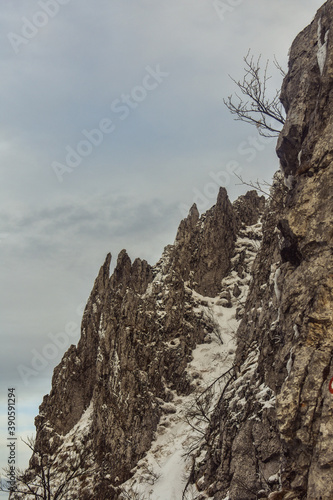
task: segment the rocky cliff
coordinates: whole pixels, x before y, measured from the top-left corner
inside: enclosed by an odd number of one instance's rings
[[[328,387],[333,374],[332,274],[333,46],[333,0],[328,0],[318,12],[314,20],[294,41],[290,54],[289,70],[283,84],[281,98],[288,115],[276,147],[282,170],[275,177],[268,203],[252,191],[231,204],[225,190],[221,187],[216,205],[200,217],[195,204],[179,227],[174,245],[167,246],[161,259],[154,267],[138,258],[132,263],[125,250],[120,253],[113,275],[109,276],[111,256],[107,256],[96,280],[84,313],[79,344],[70,348],[54,372],[51,393],[45,397],[36,420],[37,434],[35,451],[28,474],[38,483],[41,466],[39,453],[49,457],[53,489],[68,481],[65,498],[93,499],[146,498],[165,500],[188,498],[224,500],[284,499],[333,500],[333,396]],[[69,481],[68,470],[81,471]],[[27,494],[12,494],[12,498],[30,498]]]
[[[296,39],[291,48],[288,74],[284,79],[281,96],[287,115],[286,122],[278,140],[277,153],[281,161],[283,184],[278,180],[272,190],[269,209],[265,215],[263,227],[263,242],[253,268],[253,281],[237,336],[238,344],[234,363],[236,372],[235,380],[229,385],[217,407],[207,435],[207,443],[203,449],[204,453],[196,461],[194,476],[201,490],[206,491],[215,499],[227,498],[241,500],[256,498],[326,500],[333,500],[333,397],[329,390],[329,382],[333,375],[332,286],[332,150],[333,124],[332,120],[333,54],[333,2],[328,0],[318,12],[314,20]]]

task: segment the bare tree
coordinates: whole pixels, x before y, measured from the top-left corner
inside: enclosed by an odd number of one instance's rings
[[[255,60],[249,50],[247,54],[244,58],[245,66],[244,70],[245,74],[242,80],[236,80],[230,76],[232,80],[238,87],[242,95],[235,93],[237,99],[235,103],[233,94],[223,101],[232,114],[236,116],[235,120],[240,120],[254,125],[257,127],[259,134],[265,137],[274,137],[278,135],[285,120],[283,112],[283,107],[280,101],[280,91],[276,90],[274,96],[269,98],[267,83],[271,76],[268,75],[268,67],[269,61],[267,60],[263,70],[261,64],[261,55]],[[283,76],[285,72],[274,58],[274,65]]]
[[[26,471],[19,469],[15,469],[15,484],[8,486],[5,481],[1,481],[0,491],[10,493],[10,499],[22,498],[30,500],[63,500],[73,485],[74,480],[86,475],[94,471],[94,467],[88,467],[82,456],[62,456],[43,454],[36,446],[35,438],[28,438],[27,442],[23,440],[33,453],[34,468]],[[4,469],[7,476],[9,471]]]
[[[194,397],[187,407],[184,414],[184,419],[193,431],[191,435],[191,441],[184,456],[191,456],[194,451],[198,450],[207,437],[207,429],[211,422],[212,415],[216,406],[216,401],[221,399],[230,383],[235,377],[235,367],[233,365],[210,383],[207,387]]]
[[[272,186],[273,185],[264,180],[262,181],[257,180],[256,182],[252,181],[245,181],[240,175],[234,174],[241,182],[241,183],[237,185],[245,185],[250,187],[270,198],[272,198],[272,195],[270,194],[270,190]]]

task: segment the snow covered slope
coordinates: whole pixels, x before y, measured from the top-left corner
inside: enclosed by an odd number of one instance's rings
[[[224,389],[234,376],[233,364],[236,345],[235,336],[249,288],[252,265],[260,243],[261,235],[261,222],[243,229],[235,242],[235,255],[232,260],[233,265],[237,267],[240,256],[244,265],[241,275],[233,267],[228,276],[223,279],[220,294],[213,298],[203,296],[187,287],[194,305],[193,310],[197,315],[206,317],[213,326],[212,332],[206,335],[204,343],[198,345],[192,352],[192,360],[185,369],[192,382],[193,392],[186,396],[179,396],[175,391],[171,403],[162,403],[163,415],[158,425],[152,446],[145,456],[132,471],[133,477],[122,485],[120,498],[126,499],[133,498],[155,500],[186,500],[209,497],[199,493],[195,485],[189,482],[193,465],[193,457],[197,455],[205,439],[207,428],[216,405]],[[238,289],[237,298],[231,293]]]

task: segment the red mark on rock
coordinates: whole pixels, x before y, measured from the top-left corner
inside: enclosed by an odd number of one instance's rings
[[[332,395],[333,393],[333,376],[329,383],[329,390]]]

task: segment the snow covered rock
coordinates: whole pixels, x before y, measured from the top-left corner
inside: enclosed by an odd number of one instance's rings
[[[75,482],[74,490],[80,498],[119,498],[125,487],[140,489],[147,495],[156,482],[157,491],[163,491],[166,471],[161,476],[152,457],[174,473],[176,499],[180,486],[184,489],[189,471],[183,453],[192,454],[197,449],[221,389],[232,374],[232,362],[236,348],[235,335],[237,329],[236,308],[243,308],[249,288],[251,267],[261,239],[261,225],[259,221],[265,199],[253,193],[241,198],[233,208],[224,189],[220,189],[216,205],[200,217],[195,205],[179,226],[174,245],[167,246],[160,261],[153,267],[138,258],[132,263],[125,250],[119,254],[114,272],[109,278],[111,257],[109,253],[98,275],[83,315],[81,338],[77,347],[71,346],[54,372],[50,394],[45,396],[36,420],[37,434],[37,448],[50,455],[63,456],[69,437],[81,420],[84,413],[90,407],[89,447],[75,453],[88,453],[89,461],[97,465],[92,481]],[[248,214],[251,227],[240,221],[241,211]],[[205,393],[209,400],[199,396],[215,379],[219,380]],[[201,418],[198,414],[204,405],[207,415]],[[177,457],[169,456],[174,447]],[[236,285],[238,298],[232,294]],[[236,272],[241,264],[243,273]],[[198,435],[191,429],[195,425]]]

